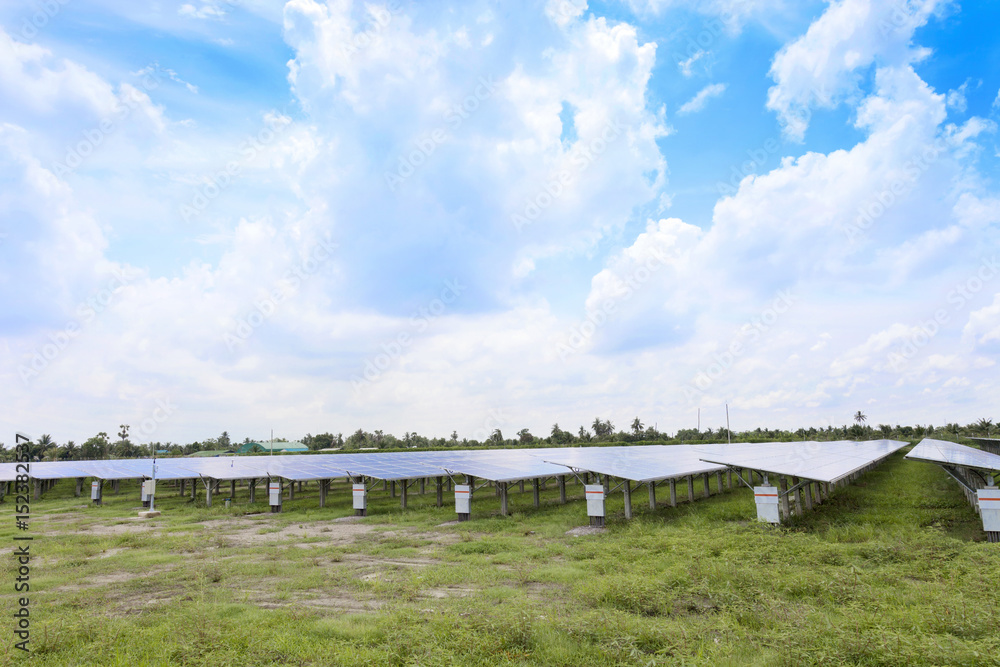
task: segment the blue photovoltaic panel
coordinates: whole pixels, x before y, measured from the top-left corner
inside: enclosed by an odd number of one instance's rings
[[[1000,455],[994,454],[970,447],[950,442],[931,439],[924,439],[909,452],[905,458],[941,464],[953,465],[990,471],[1000,471]]]
[[[906,446],[905,442],[886,440],[872,441],[788,442],[698,446],[694,446],[703,451],[703,460],[735,467],[829,483],[834,483]]]
[[[0,482],[4,482],[15,481],[18,473],[16,469],[17,463],[0,463]]]
[[[81,471],[78,466],[79,462],[71,462],[77,465],[70,465],[70,462],[34,462],[30,464],[30,477],[37,479],[58,479],[80,477],[85,477],[90,476],[85,472]]]

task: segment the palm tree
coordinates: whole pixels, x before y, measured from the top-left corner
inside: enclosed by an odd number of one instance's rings
[[[64,460],[73,460],[77,459],[80,451],[75,442],[71,440],[62,448],[59,457]]]
[[[42,460],[47,452],[51,449],[57,446],[55,442],[49,434],[44,434],[39,437],[31,454],[31,458],[34,460]]]
[[[862,426],[867,420],[867,416],[863,412],[859,410],[854,416],[854,420],[858,426]]]
[[[631,426],[633,433],[636,437],[640,436],[643,429],[643,425],[639,418],[635,417],[633,421]]]
[[[975,424],[979,427],[980,431],[985,432],[988,438],[990,435],[990,431],[993,425],[992,419],[982,418]]]

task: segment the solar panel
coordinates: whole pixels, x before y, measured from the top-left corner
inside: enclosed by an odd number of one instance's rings
[[[0,466],[0,482],[9,482],[16,481],[17,474],[19,474],[16,469],[17,463],[2,463]]]
[[[70,465],[70,462],[34,462],[30,464],[30,476],[35,479],[48,480],[91,476],[86,472],[81,470],[75,465]]]
[[[946,464],[991,471],[1000,471],[1000,455],[994,454],[970,447],[951,442],[932,439],[924,439],[906,455],[906,459],[920,460],[940,464]]]
[[[441,466],[436,464],[443,459],[447,452],[425,452],[427,453],[361,454],[348,454],[336,456],[338,466],[354,476],[363,476],[387,481],[417,479],[442,475]]]
[[[835,483],[906,446],[905,442],[886,440],[875,441],[791,442],[742,444],[738,443],[726,446],[693,446],[702,450],[701,459],[714,463],[827,483]]]
[[[576,469],[639,482],[651,482],[725,470],[725,466],[714,463],[707,463],[700,458],[702,453],[689,444],[668,446],[639,446],[580,448],[559,450],[546,457],[546,461]]]
[[[570,470],[565,466],[547,463],[537,459],[533,461],[513,462],[508,465],[472,460],[457,460],[442,462],[442,466],[445,470],[495,482],[510,482],[551,477],[568,474]]]

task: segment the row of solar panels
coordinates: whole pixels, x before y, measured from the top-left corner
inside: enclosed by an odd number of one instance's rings
[[[572,448],[549,448],[502,450],[459,450],[432,452],[375,453],[316,455],[277,455],[221,458],[157,459],[155,477],[162,480],[204,477],[219,480],[277,477],[295,481],[349,477],[364,477],[382,480],[401,480],[434,477],[448,472],[498,482],[507,482],[552,477],[575,471],[595,473],[637,482],[652,482],[720,471],[732,466],[832,484],[897,451],[908,443],[889,440],[868,441],[798,442]],[[55,479],[90,477],[104,480],[153,478],[153,459],[30,463],[30,478]],[[0,481],[13,481],[18,473],[15,463],[0,464]]]

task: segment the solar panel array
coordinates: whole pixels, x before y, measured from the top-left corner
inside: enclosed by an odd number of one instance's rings
[[[738,468],[747,468],[763,472],[795,477],[825,483],[835,483],[887,457],[909,443],[899,441],[887,440],[867,441],[791,442],[751,444],[735,446],[718,445],[694,446],[702,452],[701,456],[703,460]]]
[[[1000,471],[1000,455],[955,443],[932,439],[924,439],[906,455],[907,459],[919,460],[939,464],[952,465],[989,471]]]
[[[796,442],[754,444],[664,445],[573,448],[547,448],[500,450],[458,450],[423,452],[326,454],[318,455],[273,455],[217,458],[169,458],[156,460],[157,479],[185,479],[203,477],[220,480],[278,477],[293,481],[356,477],[395,481],[434,477],[453,472],[500,483],[565,475],[574,471],[589,472],[639,482],[651,482],[720,471],[732,466],[832,483],[893,453],[907,443],[887,440],[874,441]],[[91,477],[105,480],[150,478],[153,474],[152,459],[30,463],[30,476],[37,479]],[[0,464],[0,481],[12,481],[16,475],[16,463]]]

